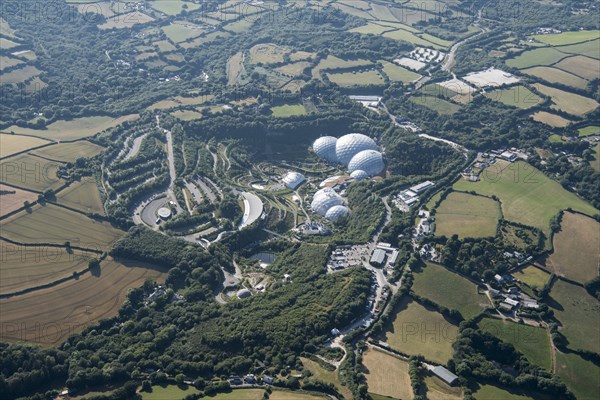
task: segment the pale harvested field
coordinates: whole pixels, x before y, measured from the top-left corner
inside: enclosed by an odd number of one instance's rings
[[[90,177],[86,177],[83,181],[73,183],[68,187],[60,191],[56,196],[59,204],[65,205],[87,213],[94,213],[102,215],[105,215],[105,213],[98,188],[96,184]]]
[[[55,189],[64,184],[64,180],[58,178],[57,173],[64,164],[60,162],[51,161],[26,153],[7,158],[0,161],[0,181],[15,186],[21,187],[25,189],[42,192],[49,188]]]
[[[63,143],[57,144],[33,151],[31,153],[39,156],[63,162],[73,162],[80,158],[91,158],[101,153],[104,149],[104,147],[95,144],[84,140],[71,143]]]
[[[373,348],[369,348],[363,355],[363,363],[368,386],[368,392],[390,397],[401,400],[409,399],[413,399],[412,389],[410,379],[408,372],[408,362]]]
[[[17,153],[39,146],[46,144],[51,142],[46,140],[34,137],[25,136],[8,134],[0,134],[0,158],[3,158],[13,154]]]
[[[560,231],[554,235],[553,240],[554,251],[547,261],[547,266],[553,269],[556,274],[565,276],[570,279],[584,283],[598,276],[598,271],[600,259],[600,223],[591,218],[578,214],[565,212],[562,219]]]
[[[565,127],[571,123],[572,121],[566,119],[559,115],[546,112],[547,111],[539,111],[531,115],[531,118],[536,121],[543,123],[552,127]]]
[[[38,196],[36,193],[31,192],[11,187],[0,183],[0,216],[7,214],[22,207],[25,201],[31,202],[36,200]],[[14,193],[4,193],[6,192],[16,192]]]
[[[555,65],[557,67],[564,70],[579,76],[583,78],[588,80],[597,79],[600,75],[600,61],[588,57],[582,56],[575,56],[564,59]]]
[[[0,322],[5,328],[1,330],[0,339],[4,341],[22,341],[44,345],[55,345],[65,340],[69,335],[78,332],[101,319],[115,315],[126,298],[128,288],[141,286],[147,278],[163,282],[166,276],[165,272],[150,268],[146,268],[144,264],[131,262],[124,264],[108,259],[101,263],[100,271],[93,274],[87,273],[77,279],[71,280],[51,288],[36,291],[23,295],[0,300],[1,315]]]
[[[239,75],[243,68],[243,52],[238,52],[228,60],[227,67],[228,85],[232,85],[236,83]]]
[[[464,396],[461,387],[451,387],[446,384],[438,378],[433,376],[426,376],[424,380],[427,389],[426,394],[428,400],[462,400]]]
[[[67,240],[74,246],[100,250],[108,250],[114,242],[124,235],[124,232],[111,226],[109,223],[96,221],[82,214],[49,204],[45,206],[35,205],[30,212],[22,211],[0,222],[3,237],[21,243],[41,243],[64,244]]]
[[[540,84],[534,84],[533,86],[540,92],[550,97],[554,104],[551,108],[563,111],[576,116],[581,116],[596,109],[599,104],[593,99],[551,87]]]

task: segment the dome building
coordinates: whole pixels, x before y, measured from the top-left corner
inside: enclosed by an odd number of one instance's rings
[[[368,179],[369,177],[369,176],[365,171],[361,170],[355,170],[349,175],[353,178],[358,181]]]
[[[306,179],[304,175],[300,173],[292,171],[291,171],[286,174],[282,180],[285,186],[290,189],[295,190],[299,185],[303,183]]]
[[[357,154],[365,150],[378,150],[378,147],[374,140],[364,134],[352,133],[343,136],[338,139],[335,144],[335,150],[338,162],[347,166],[351,159]]]
[[[343,205],[344,203],[343,199],[331,188],[325,188],[316,192],[313,198],[311,205],[311,209],[316,213],[322,216],[326,216],[327,211],[331,208],[338,205]]]
[[[342,217],[344,217],[348,215],[350,211],[346,206],[341,205],[337,205],[332,207],[328,210],[327,211],[325,215],[325,218],[331,221],[335,221]]]
[[[382,172],[385,167],[382,154],[378,151],[374,150],[365,150],[360,152],[353,156],[348,165],[348,169],[349,169],[351,173],[362,170],[369,176],[373,176],[377,175]]]
[[[333,163],[337,162],[336,150],[336,146],[337,138],[330,136],[324,136],[315,140],[312,147],[317,156],[329,162]]]

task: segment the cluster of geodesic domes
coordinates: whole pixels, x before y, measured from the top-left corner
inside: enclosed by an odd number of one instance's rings
[[[375,176],[382,172],[385,167],[382,154],[374,140],[365,135],[357,133],[351,133],[338,138],[330,136],[324,136],[317,139],[313,144],[313,149],[317,156],[331,163],[340,163],[346,166],[352,175],[358,179]]]

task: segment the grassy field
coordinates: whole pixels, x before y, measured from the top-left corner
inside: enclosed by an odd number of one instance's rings
[[[170,385],[160,386],[156,385],[152,387],[152,391],[148,393],[149,392],[140,392],[143,400],[165,400],[163,399],[181,400],[185,397],[191,394],[195,394],[199,393],[199,390],[192,386],[184,385],[180,386],[176,385]],[[247,397],[247,400],[251,400],[255,399],[255,397]],[[264,391],[260,389],[257,390],[261,392],[261,396]],[[261,397],[256,397],[257,400],[260,400]]]
[[[591,125],[583,128],[578,129],[578,133],[580,137],[590,136],[591,135],[600,134],[600,126],[595,125]]]
[[[227,65],[228,85],[232,85],[236,83],[240,74],[243,69],[243,52],[238,52],[229,59]]]
[[[0,191],[9,193],[3,193],[0,197],[0,216],[2,216],[18,209],[23,206],[25,201],[32,202],[36,200],[38,196],[36,193],[31,192],[11,187],[0,183]]]
[[[417,80],[422,76],[418,74],[402,67],[384,60],[380,61],[383,66],[383,71],[388,77],[391,81],[400,81],[405,83],[409,83]]]
[[[8,68],[13,67],[20,64],[23,64],[24,62],[18,59],[10,57],[2,56],[0,56],[0,71],[1,71]]]
[[[87,180],[74,183],[59,192],[56,196],[59,204],[62,204],[79,210],[88,213],[94,213],[102,215],[105,215],[105,211],[101,200],[98,188],[95,182]]]
[[[324,382],[332,384],[335,386],[339,393],[343,395],[345,399],[352,399],[352,394],[350,390],[345,386],[341,384],[338,376],[336,371],[330,371],[324,368],[316,362],[311,360],[307,358],[301,357],[301,361],[304,367],[311,372],[313,377]]]
[[[385,33],[381,36],[395,40],[400,40],[405,41],[411,43],[416,46],[420,46],[432,48],[437,49],[445,49],[445,46],[441,46],[424,39],[411,32],[404,30],[400,29],[400,30],[389,31]]]
[[[322,396],[306,393],[296,392],[280,390],[274,390],[269,396],[269,400],[325,400],[329,398],[324,395]],[[234,397],[236,398],[231,398],[231,400],[245,400],[239,397]]]
[[[163,32],[164,32],[168,39],[175,43],[183,42],[197,37],[206,32],[199,27],[195,28],[178,24],[172,24],[167,26],[162,27]]]
[[[413,399],[413,394],[408,371],[409,367],[408,363],[401,359],[373,348],[371,348],[363,353],[363,364],[369,392],[398,399]]]
[[[525,395],[513,393],[499,387],[485,384],[487,385],[481,385],[474,393],[474,398],[477,400],[533,400],[533,398]]]
[[[578,116],[581,116],[596,109],[599,104],[593,99],[551,87],[540,84],[534,84],[533,86],[540,92],[548,96],[550,96],[553,103],[552,109],[561,110],[570,114]]]
[[[70,143],[61,143],[50,146],[31,152],[32,154],[58,161],[65,162],[74,162],[79,158],[91,158],[101,153],[105,148],[96,144],[83,140]]]
[[[154,19],[148,15],[138,11],[134,11],[129,13],[125,14],[116,15],[112,17],[107,19],[105,23],[98,25],[98,28],[102,30],[111,29],[123,29],[130,28],[136,25],[141,24],[148,23],[154,21]]]
[[[558,68],[541,66],[543,67],[535,67],[521,70],[522,73],[540,78],[551,83],[559,83],[581,89],[586,89],[588,82],[587,80]]]
[[[560,331],[565,335],[569,342],[569,348],[589,350],[597,353],[600,352],[600,331],[598,328],[598,322],[600,318],[600,302],[588,294],[584,288],[559,280],[554,283],[550,296],[551,298],[548,304],[554,309],[554,313],[556,317],[562,324]]]
[[[289,63],[275,69],[277,72],[287,76],[296,77],[301,75],[305,69],[311,65],[308,61],[297,61],[299,62]]]
[[[344,87],[348,87],[364,85],[383,85],[385,82],[381,75],[378,71],[371,70],[369,71],[347,72],[341,73],[332,73],[328,74],[330,81],[340,86]]]
[[[514,58],[507,60],[506,64],[511,67],[520,69],[543,65],[551,65],[568,56],[570,56],[552,47],[548,48],[542,48],[526,51]]]
[[[183,10],[192,11],[200,8],[200,5],[186,1],[176,0],[162,1],[151,1],[150,6],[154,9],[167,15],[171,16],[180,14]]]
[[[370,22],[365,25],[351,29],[350,32],[354,32],[363,34],[367,34],[380,35],[385,32],[394,30],[394,28],[387,26],[380,25],[372,22]]]
[[[35,191],[41,192],[49,188],[55,189],[63,185],[65,182],[57,177],[57,170],[64,165],[63,163],[46,160],[42,158],[27,154],[21,154],[0,161],[0,181],[12,185]]]
[[[98,222],[83,215],[54,205],[49,204],[45,206],[37,205],[31,208],[31,212],[23,211],[1,221],[2,235],[8,239],[23,243],[43,243],[64,244],[67,240],[74,246],[103,250],[108,250],[114,242],[123,236],[124,232],[112,227],[108,222]]]
[[[381,340],[387,343],[392,348],[409,355],[422,355],[428,360],[442,364],[446,364],[452,357],[453,351],[452,346],[458,334],[458,327],[444,318],[441,314],[433,310],[429,310],[418,303],[407,297],[399,305],[394,319],[387,326]]]
[[[583,56],[575,56],[564,59],[555,65],[556,67],[564,70],[574,74],[583,78],[587,80],[592,80],[597,78],[600,74],[600,66],[598,60]]]
[[[250,58],[250,62],[254,64],[260,63],[265,64],[279,63],[284,61],[284,56],[290,52],[288,48],[280,46],[273,44],[259,44],[252,47],[249,51]]]
[[[13,132],[19,134],[25,134],[53,140],[75,140],[93,136],[102,131],[119,125],[126,121],[132,121],[139,118],[139,114],[133,114],[116,118],[108,116],[99,116],[78,118],[70,120],[59,120],[49,125],[44,129],[35,129],[12,126],[6,129],[7,132]]]
[[[414,278],[413,290],[419,295],[425,297],[442,306],[459,311],[466,320],[480,313],[489,304],[486,297],[477,293],[477,288],[475,284],[443,267],[433,264],[428,264],[423,270],[414,274]]]
[[[600,59],[600,39],[597,40],[585,42],[577,44],[558,47],[559,50],[567,53],[584,55],[593,58]]]
[[[554,253],[549,257],[546,265],[550,268],[557,274],[579,282],[584,283],[597,277],[600,258],[600,223],[591,218],[577,214],[567,212],[562,215],[561,230],[554,235],[553,240]]]
[[[575,395],[578,400],[597,400],[600,389],[600,367],[593,363],[585,360],[573,353],[568,354],[557,352],[557,359],[556,374],[564,381],[567,386]]]
[[[538,95],[534,93],[526,87],[521,85],[518,85],[510,88],[496,90],[486,93],[485,96],[487,97],[507,105],[517,107],[521,109],[527,109],[538,105],[542,100]]]
[[[88,265],[88,256],[94,256],[94,254],[75,250],[71,253],[67,252],[65,248],[19,247],[1,241],[2,247],[0,273],[2,277],[0,281],[0,293],[9,293],[49,283],[57,279],[70,276],[75,271],[84,270]]]
[[[301,115],[306,115],[306,111],[305,107],[301,104],[287,104],[285,105],[281,105],[272,107],[271,109],[274,117],[285,117]]]
[[[531,118],[536,121],[540,122],[552,127],[558,127],[560,128],[565,127],[573,121],[571,121],[562,117],[562,116],[544,111],[539,111],[531,115]]]
[[[529,361],[549,371],[552,369],[552,349],[548,333],[545,329],[492,318],[485,318],[477,324],[482,330],[490,333],[505,342],[513,345],[515,349],[525,355]]]
[[[172,112],[171,111],[171,115],[183,121],[188,121],[201,119],[204,115],[200,112],[191,110],[177,110]]]
[[[515,278],[531,287],[535,288],[540,289],[547,283],[550,276],[547,272],[545,272],[538,268],[531,266],[529,266],[521,270],[512,274]]]
[[[40,75],[41,71],[34,66],[28,65],[22,68],[13,70],[9,72],[2,74],[2,84],[14,84],[26,81],[35,76]]]
[[[471,182],[464,180],[457,181],[454,185],[455,190],[472,191],[489,196],[496,195],[500,200],[505,219],[512,221],[539,228],[548,236],[550,232],[549,220],[560,211],[570,207],[575,210],[591,215],[597,212],[595,208],[572,193],[567,191],[557,182],[547,177],[540,171],[523,161],[519,161],[511,164],[498,161],[483,171],[480,182]]]
[[[451,115],[460,110],[460,106],[456,104],[450,102],[436,97],[423,95],[419,95],[410,97],[410,101],[414,103],[419,105],[424,106],[443,115]]]
[[[435,232],[437,236],[443,236],[450,237],[455,234],[462,238],[469,237],[477,238],[482,237],[491,237],[495,236],[498,222],[501,217],[500,208],[498,202],[490,198],[463,193],[455,192],[451,192],[436,210],[436,215]]]
[[[328,55],[325,59],[321,60],[317,66],[312,70],[312,74],[313,78],[317,79],[321,79],[320,74],[320,70],[330,69],[351,68],[363,66],[369,66],[373,65],[370,61],[362,59],[345,60],[331,55]]]
[[[425,385],[426,389],[424,394],[428,400],[462,400],[464,396],[462,388],[458,387],[451,387],[446,384],[438,378],[433,376],[426,376],[424,380]]]
[[[125,299],[129,288],[141,286],[146,279],[154,279],[163,282],[167,272],[145,267],[142,263],[119,263],[109,258],[101,263],[100,271],[84,274],[77,279],[71,280],[54,287],[37,291],[7,299],[0,299],[1,318],[2,324],[27,327],[27,331],[21,329],[13,330],[5,329],[0,332],[0,339],[7,341],[22,341],[46,345],[55,345],[63,341],[72,334],[79,331],[103,318],[114,316]]]
[[[537,35],[531,37],[540,42],[555,46],[565,45],[578,43],[595,39],[597,39],[600,34],[600,30],[583,30],[581,31],[563,32],[559,34]]]
[[[17,153],[36,147],[41,146],[50,142],[46,140],[34,137],[16,135],[6,134],[0,134],[0,159],[11,155]]]

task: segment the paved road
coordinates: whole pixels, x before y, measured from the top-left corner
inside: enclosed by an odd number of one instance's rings
[[[141,145],[143,141],[148,135],[150,133],[146,133],[134,139],[132,146],[129,151],[123,159],[123,161],[126,161],[136,156],[139,152]]]

